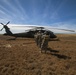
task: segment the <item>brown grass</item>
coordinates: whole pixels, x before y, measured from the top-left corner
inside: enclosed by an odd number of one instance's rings
[[[46,54],[43,52],[42,54],[39,48],[37,47],[35,42],[34,39],[22,38],[18,38],[15,40],[7,40],[11,38],[12,39],[13,37],[4,36],[0,35],[0,75],[75,75],[76,73],[76,35],[74,34],[58,34],[59,41],[49,41],[49,46],[48,50]]]

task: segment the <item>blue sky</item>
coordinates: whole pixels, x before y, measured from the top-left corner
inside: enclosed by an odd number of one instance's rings
[[[76,30],[76,0],[0,0],[0,22],[7,23],[9,20],[11,23],[12,24],[22,24],[20,25],[24,24],[24,25],[28,24],[31,25],[29,24],[34,25],[42,25],[56,27],[63,28],[72,29]]]

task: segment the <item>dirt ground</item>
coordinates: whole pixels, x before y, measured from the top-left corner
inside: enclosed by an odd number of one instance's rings
[[[46,54],[43,52],[42,54],[39,48],[37,47],[35,42],[33,38],[29,39],[31,38],[18,38],[15,40],[14,41],[13,37],[4,36],[0,35],[0,75],[76,75],[76,34],[57,34],[57,35],[59,39],[59,41],[53,40],[54,41],[49,41],[49,46],[48,50]]]

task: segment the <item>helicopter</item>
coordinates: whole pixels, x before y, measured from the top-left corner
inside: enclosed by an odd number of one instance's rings
[[[8,24],[4,24],[2,23],[0,24],[4,26],[3,27],[0,31],[2,31],[4,28],[6,33],[2,35],[6,35],[16,37],[14,38],[20,37],[33,38],[34,38],[34,36],[37,32],[41,31],[43,34],[46,30],[50,36],[50,38],[57,38],[57,37],[52,31],[45,29],[45,27],[34,26],[34,27],[26,32],[18,33],[12,33],[12,32],[8,26],[8,25],[10,22],[10,21],[6,23]],[[62,30],[74,32],[73,30],[60,29],[57,30]],[[55,28],[53,29],[58,29],[56,28]],[[32,27],[31,25],[30,27]],[[29,27],[29,26],[28,25],[28,27]]]

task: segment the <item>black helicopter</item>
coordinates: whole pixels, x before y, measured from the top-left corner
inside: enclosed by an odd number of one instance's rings
[[[8,23],[4,25],[3,23],[0,24],[4,26],[3,27],[0,31],[2,31],[4,28],[6,33],[4,35],[14,36],[15,38],[20,37],[33,38],[34,38],[34,35],[39,31],[41,31],[43,34],[46,30],[50,36],[50,38],[57,38],[57,37],[52,31],[48,30],[47,30],[43,27],[35,27],[29,30],[28,31],[28,32],[21,33],[17,33],[13,34],[8,26],[7,25],[11,22],[9,21]],[[57,30],[62,30],[74,32],[73,30],[60,29]]]

